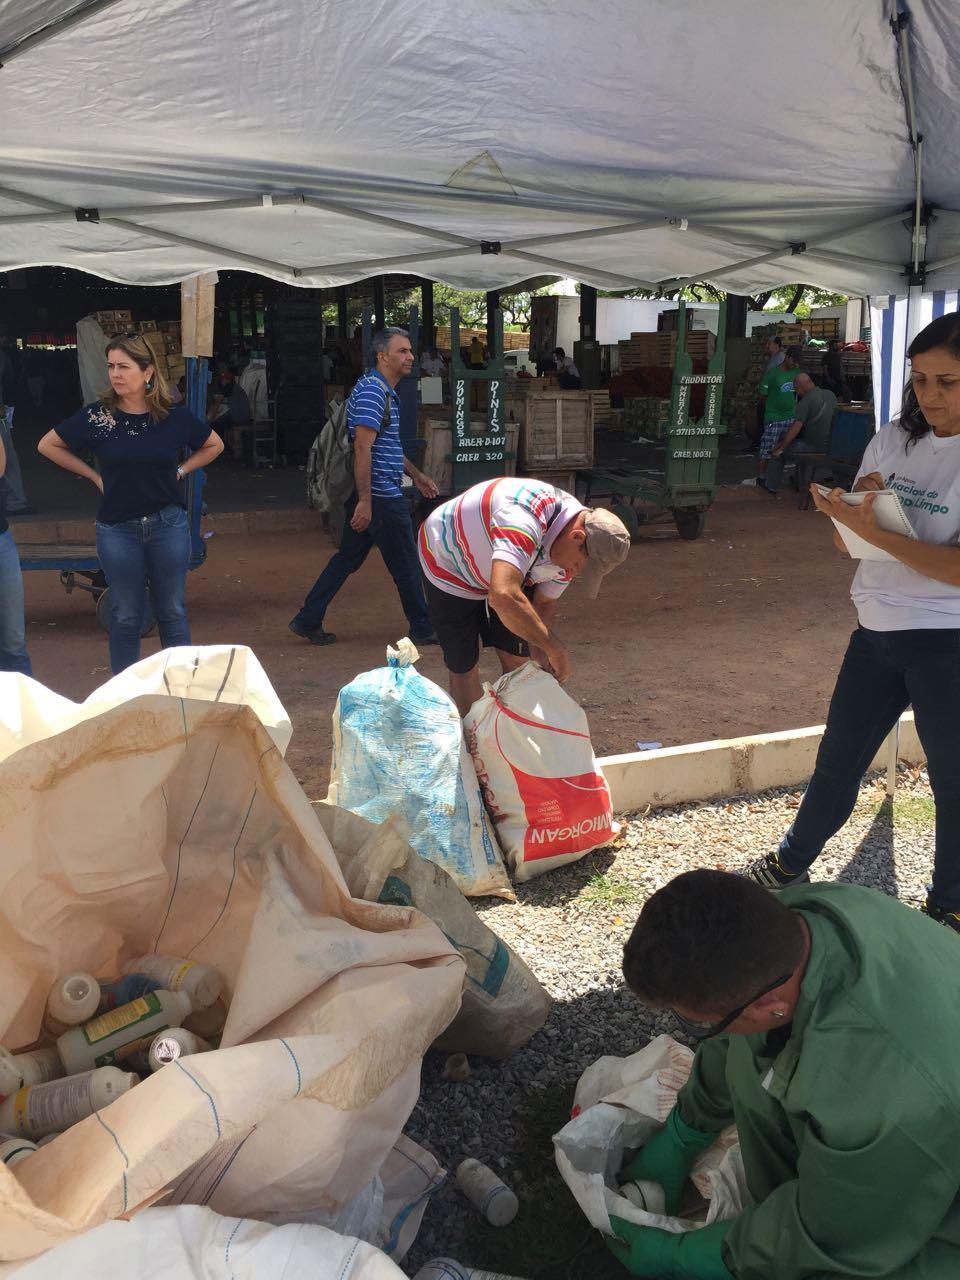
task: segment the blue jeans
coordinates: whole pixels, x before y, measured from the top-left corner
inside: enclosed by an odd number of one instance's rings
[[[425,638],[434,632],[427,612],[409,508],[405,499],[372,497],[372,521],[363,533],[354,532],[349,523],[357,502],[355,492],[345,505],[345,523],[339,550],[333,555],[310,591],[294,621],[308,630],[320,630],[329,604],[350,576],[360,568],[374,546],[378,548],[397,588],[412,639]]]
[[[18,552],[11,533],[7,530],[0,534],[0,671],[15,672],[32,675],[32,669],[25,642],[24,600],[22,576]]]
[[[853,632],[839,673],[813,775],[793,823],[780,845],[782,864],[791,871],[802,871],[813,863],[828,840],[845,824],[855,805],[862,776],[901,714],[912,702],[918,736],[926,752],[928,773],[936,807],[936,840],[931,899],[946,911],[960,910],[960,629],[927,629],[881,632],[859,627]]]
[[[111,614],[109,632],[110,668],[115,675],[139,660],[141,635],[148,591],[163,648],[191,644],[185,604],[185,587],[190,551],[190,535],[187,514],[183,508],[171,504],[155,514],[111,525],[96,523],[97,552],[110,590]]]

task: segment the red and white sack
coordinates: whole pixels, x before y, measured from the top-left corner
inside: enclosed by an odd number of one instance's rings
[[[504,853],[518,883],[568,863],[609,842],[613,833],[612,808],[608,787],[596,764],[584,711],[538,663],[530,662],[488,686],[464,719],[464,729],[486,803]]]

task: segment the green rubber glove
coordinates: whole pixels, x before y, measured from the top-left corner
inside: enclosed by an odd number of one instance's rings
[[[697,1156],[715,1141],[717,1134],[702,1132],[685,1123],[675,1105],[664,1126],[617,1175],[619,1184],[630,1181],[652,1181],[660,1184],[664,1190],[667,1213],[673,1215],[678,1211],[684,1185]]]
[[[604,1236],[605,1243],[626,1269],[636,1276],[651,1280],[734,1280],[722,1259],[721,1244],[732,1222],[717,1222],[703,1228],[681,1233],[674,1233],[634,1224],[612,1215],[609,1222],[617,1237]]]

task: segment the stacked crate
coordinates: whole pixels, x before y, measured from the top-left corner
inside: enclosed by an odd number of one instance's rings
[[[593,407],[593,415],[594,429],[608,429],[612,424],[610,397],[609,390],[593,390],[588,393]]]
[[[670,420],[670,410],[671,402],[670,398],[648,397],[625,397],[623,407],[623,427],[632,438],[643,437],[650,439],[662,439],[666,437]]]
[[[156,357],[157,368],[168,382],[177,383],[185,373],[185,360],[182,354],[181,329],[180,321],[141,321],[137,326],[139,333],[148,342]]]
[[[94,318],[108,338],[116,334],[133,328],[132,314],[130,310],[124,309],[116,310],[103,310],[92,313]]]
[[[748,362],[746,374],[735,386],[725,385],[722,413],[724,421],[730,429],[743,431],[756,419],[756,405],[759,394],[759,386],[768,358],[764,349],[765,340],[774,334],[778,326],[772,325],[760,330],[756,328],[751,336]]]
[[[834,338],[840,338],[840,317],[827,317],[821,318],[811,317],[805,323],[811,338],[823,341],[828,341]]]
[[[620,372],[625,373],[637,368],[648,367],[672,368],[675,362],[677,333],[632,333],[629,339],[619,341]],[[696,330],[685,333],[685,349],[694,360],[709,359],[715,352],[716,336],[707,330]]]

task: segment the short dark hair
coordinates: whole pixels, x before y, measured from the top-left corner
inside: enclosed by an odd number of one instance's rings
[[[799,345],[790,345],[785,352],[785,357],[797,364],[799,364],[803,357],[803,348]]]
[[[960,313],[950,312],[935,319],[917,334],[906,351],[909,358],[940,348],[947,350],[960,362]],[[931,430],[921,411],[911,379],[906,386],[898,419],[900,427],[908,433],[909,438],[906,445],[908,449]]]
[[[553,354],[565,357],[565,350],[559,346],[554,349]]]
[[[630,989],[646,1003],[660,1008],[678,1005],[699,1012],[712,1013],[732,1009],[779,976],[793,972],[803,956],[804,938],[799,917],[767,890],[743,876],[709,870],[696,870],[679,875],[647,901],[624,949],[623,973]]]
[[[388,351],[391,339],[398,336],[409,339],[408,331],[399,327],[386,327],[374,333],[372,340],[372,347],[375,360],[377,355]]]
[[[768,340],[772,342],[777,346],[782,348],[783,344],[782,340],[779,336],[773,335]]]

